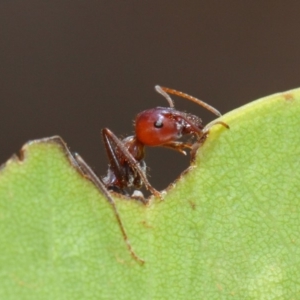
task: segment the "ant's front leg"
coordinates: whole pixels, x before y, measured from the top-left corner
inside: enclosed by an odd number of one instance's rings
[[[102,131],[105,147],[107,152],[110,163],[110,168],[108,176],[103,180],[107,181],[107,185],[118,185],[119,189],[124,189],[132,187],[138,187],[134,183],[141,181],[150,192],[158,198],[162,198],[161,193],[156,190],[149,182],[146,176],[145,170],[141,166],[140,161],[143,159],[144,145],[137,142],[135,137],[129,137],[122,141],[111,131],[107,128],[104,128]]]
[[[191,143],[187,143],[176,141],[172,141],[167,143],[162,145],[162,146],[176,151],[184,155],[188,155],[187,154],[185,150],[186,149],[192,150],[192,145]]]
[[[132,257],[140,263],[143,264],[145,261],[138,256],[135,252],[130,243],[128,236],[126,232],[115,202],[105,185],[98,177],[90,167],[79,154],[75,153],[74,157],[80,169],[94,184],[107,200],[111,206],[113,210],[114,214],[116,218],[122,234],[123,238]]]

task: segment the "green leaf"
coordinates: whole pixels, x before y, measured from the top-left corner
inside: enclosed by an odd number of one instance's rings
[[[300,291],[299,277],[300,271],[300,117],[300,89],[278,94],[256,101],[223,116],[222,120],[230,126],[230,131],[217,124],[211,129],[208,139],[199,150],[195,164],[168,192],[164,200],[152,199],[147,207],[138,202],[115,198],[125,229],[136,254],[146,261],[141,265],[130,255],[111,206],[90,181],[85,178],[74,165],[71,155],[58,137],[30,142],[24,146],[20,159],[15,156],[4,165],[0,172],[0,299],[297,299]]]

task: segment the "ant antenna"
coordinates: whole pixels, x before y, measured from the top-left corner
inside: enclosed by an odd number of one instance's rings
[[[221,115],[221,114],[218,110],[206,103],[199,99],[182,92],[172,89],[166,87],[156,86],[155,87],[156,91],[163,95],[168,101],[169,102],[168,98],[173,102],[167,93],[179,96],[180,97],[187,99],[205,108],[214,114],[220,117]],[[174,107],[174,103],[173,106],[169,105],[172,107]]]
[[[164,90],[161,86],[157,85],[155,87],[156,92],[157,92],[163,96],[164,97],[165,97],[169,104],[171,108],[174,108],[174,103],[170,96],[166,93],[168,92]]]

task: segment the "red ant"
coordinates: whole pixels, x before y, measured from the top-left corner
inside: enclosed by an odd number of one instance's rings
[[[136,255],[130,243],[119,214],[115,203],[109,191],[113,190],[127,195],[130,188],[139,189],[144,185],[155,197],[162,198],[162,194],[152,187],[147,178],[146,173],[146,165],[144,161],[145,151],[145,146],[161,146],[170,148],[186,155],[185,149],[192,150],[194,145],[200,145],[206,137],[211,127],[217,124],[230,128],[227,124],[221,121],[217,121],[206,127],[204,127],[200,118],[194,115],[176,110],[173,101],[168,94],[173,94],[194,102],[202,106],[216,115],[221,116],[220,112],[211,106],[196,98],[181,92],[168,88],[159,86],[155,86],[156,91],[165,97],[168,102],[170,107],[158,107],[146,110],[137,115],[135,121],[135,135],[126,138],[121,140],[112,132],[107,128],[103,128],[102,133],[104,143],[109,159],[109,166],[107,176],[101,179],[97,177],[93,171],[79,155],[75,154],[76,161],[84,172],[104,195],[112,206],[124,239],[131,254],[138,261],[144,264],[144,261]],[[187,143],[178,141],[183,135],[191,135],[196,137],[196,143]],[[150,201],[142,196],[137,196],[136,198],[146,204]]]

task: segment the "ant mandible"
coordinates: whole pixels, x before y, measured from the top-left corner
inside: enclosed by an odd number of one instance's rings
[[[176,90],[156,85],[155,90],[165,97],[169,104],[169,107],[158,107],[146,110],[137,115],[135,121],[135,135],[126,138],[121,140],[111,131],[107,128],[102,129],[102,134],[106,150],[109,160],[109,167],[106,177],[100,179],[82,158],[79,154],[75,154],[75,158],[79,166],[104,195],[112,206],[124,239],[131,254],[138,261],[142,263],[145,261],[136,255],[130,243],[119,214],[115,203],[109,191],[110,190],[116,191],[126,195],[131,188],[140,189],[143,185],[155,196],[162,199],[162,194],[153,187],[149,182],[146,175],[146,165],[144,160],[145,152],[145,146],[158,146],[167,147],[186,155],[185,149],[192,149],[195,144],[178,141],[183,135],[193,135],[196,139],[196,143],[200,143],[207,135],[211,127],[217,124],[230,128],[227,124],[221,121],[212,122],[209,126],[204,127],[200,118],[194,115],[176,110],[174,106],[174,103],[169,94],[176,95],[191,101],[205,108],[218,116],[221,116],[220,112],[206,103],[194,97]],[[142,196],[135,197],[146,205],[149,201]]]

